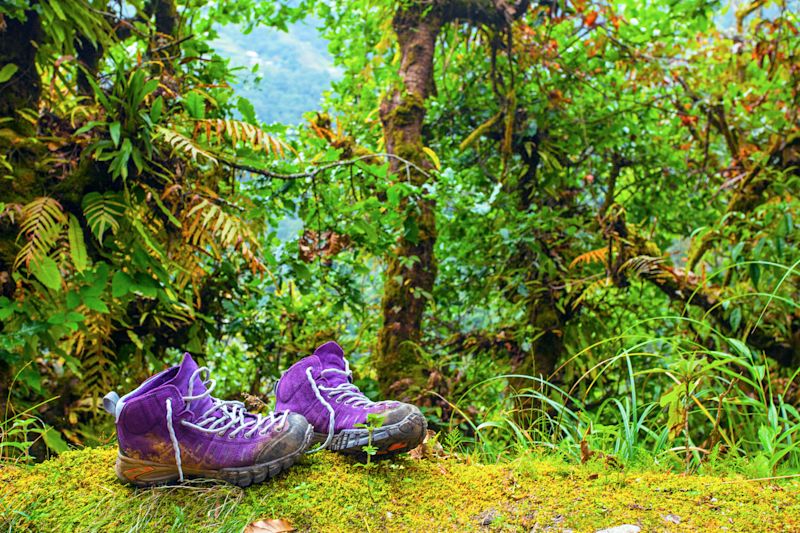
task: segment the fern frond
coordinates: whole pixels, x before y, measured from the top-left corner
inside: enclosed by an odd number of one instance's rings
[[[198,161],[199,156],[203,157],[214,166],[218,164],[217,158],[207,151],[198,145],[191,139],[171,129],[159,126],[157,129],[157,137],[161,138],[169,144],[172,148],[173,152],[189,158],[194,161]]]
[[[604,277],[594,281],[590,284],[572,301],[572,305],[573,309],[577,309],[584,300],[588,296],[597,290],[603,287],[607,287],[612,285],[612,280],[608,277]]]
[[[197,196],[196,203],[184,214],[182,223],[184,238],[196,248],[207,250],[216,258],[220,258],[223,248],[235,249],[241,253],[253,271],[262,271],[263,267],[252,251],[257,247],[257,242],[249,227],[242,219],[227,212],[219,205],[206,198]]]
[[[196,121],[193,135],[195,139],[201,132],[205,133],[209,142],[215,140],[220,143],[227,142],[234,146],[241,142],[248,145],[256,151],[262,151],[268,155],[272,154],[283,157],[286,150],[293,150],[288,145],[249,123],[231,119],[203,119]]]
[[[235,246],[240,236],[249,236],[249,230],[242,224],[240,219],[229,214],[218,205],[202,197],[197,204],[189,210],[186,216],[187,219],[193,218],[188,230],[185,234],[189,242],[195,246],[210,245],[218,256],[218,246],[227,247]]]
[[[111,322],[110,314],[103,314],[91,312],[81,306],[79,311],[87,316],[87,330],[84,342],[85,350],[81,363],[83,379],[88,395],[93,398],[100,398],[109,388],[114,380],[114,370],[113,361],[116,357],[116,352],[110,344],[110,340],[113,329]]]
[[[663,262],[663,258],[645,255],[640,255],[631,258],[624,262],[620,267],[619,272],[629,271],[636,274],[643,274],[650,275],[662,272],[661,265]]]
[[[608,247],[602,247],[579,255],[570,263],[569,267],[570,269],[580,264],[600,263],[606,266],[607,262]]]
[[[102,244],[104,232],[110,229],[115,234],[119,228],[119,220],[127,210],[127,206],[124,201],[121,194],[116,192],[111,192],[101,193],[93,192],[87,194],[82,201],[84,212],[89,228],[98,240]]]
[[[22,207],[19,239],[24,235],[27,241],[22,247],[15,260],[14,269],[19,269],[22,265],[28,266],[31,261],[48,255],[62,233],[67,220],[60,203],[50,197],[39,197]]]

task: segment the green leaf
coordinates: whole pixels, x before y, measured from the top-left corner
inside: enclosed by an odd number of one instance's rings
[[[101,313],[106,314],[109,312],[109,309],[105,303],[101,299],[97,297],[90,296],[84,298],[83,301],[84,305],[90,309],[94,310]]]
[[[34,276],[44,285],[48,288],[53,290],[60,291],[62,283],[62,277],[55,261],[47,255],[33,260],[30,264],[30,269]]]
[[[198,92],[191,92],[184,98],[184,105],[191,118],[200,119],[205,118],[205,106],[203,97]]]
[[[733,309],[730,315],[729,320],[732,331],[737,331],[741,323],[742,316],[741,309],[737,307]]]
[[[104,234],[106,230],[111,229],[112,233],[116,233],[119,227],[119,223],[118,219],[123,215],[126,209],[126,205],[123,200],[120,193],[112,192],[102,193],[93,192],[87,194],[84,198],[82,204],[85,216],[90,229],[97,239],[102,243]]]
[[[127,330],[127,334],[129,338],[134,345],[141,350],[144,350],[144,345],[142,341],[138,335],[136,335],[136,333],[131,330]]]
[[[75,216],[70,214],[68,236],[71,255],[75,269],[79,272],[83,272],[86,268],[88,263],[88,256],[83,236],[83,232],[79,222]]]
[[[63,439],[60,433],[53,428],[48,426],[42,433],[42,437],[48,449],[59,454],[70,450],[67,444]]]
[[[0,321],[3,321],[9,318],[16,310],[16,304],[7,298],[5,297],[0,297]]]
[[[156,89],[159,85],[159,78],[154,78],[147,81],[144,85],[142,91],[142,95],[143,97],[148,95]]]
[[[118,147],[120,138],[121,126],[120,122],[117,121],[110,124],[109,127],[109,131],[110,135],[115,147]]]
[[[760,268],[758,263],[753,262],[748,264],[748,269],[750,277],[753,283],[754,288],[759,291],[760,272]]]
[[[5,65],[0,70],[0,83],[4,83],[10,79],[18,70],[17,64],[9,63]]]
[[[124,271],[117,271],[112,278],[112,295],[115,299],[121,297],[127,294],[133,284],[133,280]]]
[[[77,323],[85,320],[85,316],[82,314],[77,312],[71,311],[69,311],[66,315],[66,320],[69,322]]]
[[[62,20],[63,21],[67,21],[67,18],[60,5],[58,1],[54,1],[56,2],[48,2],[49,7],[54,11],[58,18]]]
[[[163,100],[162,96],[158,96],[153,103],[150,112],[150,118],[153,123],[156,123],[160,120],[163,108]]]
[[[237,109],[241,114],[244,120],[249,123],[256,124],[257,122],[256,117],[256,113],[255,108],[251,102],[247,99],[240,97],[237,101]]]
[[[738,354],[746,358],[751,359],[752,357],[751,351],[745,343],[737,339],[733,338],[726,338],[727,341],[733,348]]]

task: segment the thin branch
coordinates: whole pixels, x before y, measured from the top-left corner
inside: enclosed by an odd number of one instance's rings
[[[155,54],[166,49],[182,44],[184,42],[194,38],[194,34],[190,34],[178,40],[172,41],[156,48],[150,51],[150,54]]]
[[[283,180],[295,180],[307,178],[313,178],[324,172],[334,168],[352,166],[361,161],[381,157],[397,160],[406,165],[406,168],[412,168],[430,180],[432,177],[429,173],[414,163],[396,155],[385,153],[376,153],[357,157],[350,159],[332,162],[319,166],[307,171],[287,174],[260,168],[238,162],[221,157],[217,157],[222,163],[232,168],[249,172],[269,178]]]

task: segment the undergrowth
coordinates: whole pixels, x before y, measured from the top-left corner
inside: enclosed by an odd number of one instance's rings
[[[501,531],[560,530],[589,531],[629,523],[647,530],[693,531],[698,530],[796,530],[800,525],[800,506],[794,494],[800,484],[793,480],[769,484],[749,481],[739,477],[686,476],[646,468],[619,469],[596,457],[583,465],[572,464],[551,453],[524,454],[513,461],[484,466],[469,456],[381,461],[371,469],[356,468],[352,460],[327,452],[310,456],[275,480],[245,489],[228,485],[194,481],[184,486],[135,490],[117,483],[113,470],[116,449],[96,448],[65,453],[57,458],[34,466],[11,466],[0,469],[0,519],[14,531],[241,531],[246,524],[259,519],[286,519],[301,531]]]

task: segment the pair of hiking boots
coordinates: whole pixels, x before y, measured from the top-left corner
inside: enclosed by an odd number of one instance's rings
[[[382,426],[372,429],[372,444],[381,458],[403,453],[417,446],[426,434],[426,422],[418,408],[410,404],[388,401],[372,402],[354,385],[348,363],[340,346],[334,342],[327,342],[285,372],[276,386],[276,410],[267,415],[249,413],[242,402],[221,400],[211,396],[215,383],[206,367],[199,367],[188,353],[180,364],[149,378],[135,390],[121,398],[113,391],[104,398],[104,408],[115,416],[119,447],[116,472],[121,481],[139,486],[147,486],[194,478],[221,479],[242,487],[261,482],[287,469],[315,443],[319,445],[314,451],[324,448],[356,456],[364,454],[363,448],[370,442],[369,429],[364,427],[370,414],[382,416]]]

